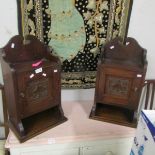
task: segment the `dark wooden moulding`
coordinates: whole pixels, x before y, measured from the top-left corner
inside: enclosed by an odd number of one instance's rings
[[[5,92],[9,118],[9,126],[16,135],[21,143],[37,135],[66,121],[67,119],[64,115],[61,105],[61,64],[58,58],[52,55],[48,47],[38,40],[33,36],[28,36],[24,40],[22,36],[17,35],[10,40],[6,46],[2,49],[0,53],[1,57],[2,70],[4,81],[4,88]]]
[[[142,89],[144,82],[147,66],[146,54],[146,50],[141,47],[137,42],[137,41],[132,38],[127,38],[123,45],[120,38],[116,38],[111,41],[104,46],[101,51],[101,56],[99,60],[97,71],[96,87],[95,90],[94,104],[91,111],[90,118],[103,121],[110,122],[121,125],[132,127],[136,127],[137,123],[136,114],[138,107]]]

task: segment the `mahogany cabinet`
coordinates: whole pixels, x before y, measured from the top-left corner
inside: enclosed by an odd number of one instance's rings
[[[120,38],[117,38],[106,44],[104,48],[102,48],[101,52],[101,56],[98,64],[96,81],[95,98],[94,105],[91,112],[90,117],[96,119],[115,123],[128,126],[135,127],[136,125],[136,119],[135,115],[138,108],[140,98],[143,84],[144,82],[147,65],[146,56],[146,50],[140,47],[136,40],[132,38],[128,38],[123,45]]]
[[[58,58],[50,54],[50,51],[48,47],[34,37],[29,35],[25,40],[20,36],[14,36],[8,43],[1,51],[1,57],[2,69],[4,81],[4,85],[7,105],[9,117],[9,126],[15,133],[18,138],[22,142],[38,134],[67,120],[64,116],[63,111],[61,105],[61,64]]]

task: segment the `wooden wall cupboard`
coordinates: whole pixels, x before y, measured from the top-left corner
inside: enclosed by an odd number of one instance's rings
[[[135,113],[136,114],[139,104],[141,93],[144,83],[147,65],[146,56],[146,50],[140,47],[136,40],[132,38],[127,38],[125,45],[121,43],[121,38],[115,38],[115,39],[106,44],[104,48],[101,51],[101,56],[98,64],[96,82],[94,105],[91,112],[90,117],[91,118],[104,121],[107,121],[123,125],[131,126],[132,127],[136,127],[137,122]]]
[[[21,142],[23,142],[30,138],[37,135],[50,128],[54,127],[59,124],[67,120],[64,116],[63,111],[61,105],[61,64],[58,58],[51,55],[48,47],[38,40],[33,36],[28,36],[24,38],[18,35],[13,37],[8,43],[1,51],[2,73],[3,71],[4,86],[7,106],[8,110],[9,120],[9,126],[14,132]]]

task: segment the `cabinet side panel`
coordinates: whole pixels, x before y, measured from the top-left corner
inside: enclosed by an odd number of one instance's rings
[[[15,82],[15,80],[13,76],[15,76],[12,74],[15,74],[15,70],[11,69],[7,63],[1,59],[2,69],[4,84],[5,94],[7,106],[9,114],[9,119],[16,122],[17,121],[16,119],[18,114],[17,113],[16,98],[16,92],[14,88],[16,87]]]

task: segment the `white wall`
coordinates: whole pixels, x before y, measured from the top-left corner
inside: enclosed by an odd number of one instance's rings
[[[147,49],[148,68],[147,73],[147,77],[145,78],[155,78],[155,39],[155,19],[154,14],[155,16],[155,10],[154,8],[155,4],[155,0],[132,0],[134,1],[129,28],[129,31],[128,36],[130,36],[136,38],[138,42],[139,42],[141,46]]]
[[[0,0],[0,48],[4,46],[12,36],[18,34],[17,25],[17,20],[16,15],[17,11],[16,4],[16,0]],[[2,107],[1,91],[0,93],[0,122],[3,122]],[[0,137],[3,138],[4,136],[4,129],[2,128],[0,128]],[[3,83],[1,70],[1,66],[0,69],[0,83]]]
[[[0,47],[4,46],[12,36],[18,34],[17,21],[17,11],[16,0],[0,0],[0,24],[1,22],[0,27]]]

